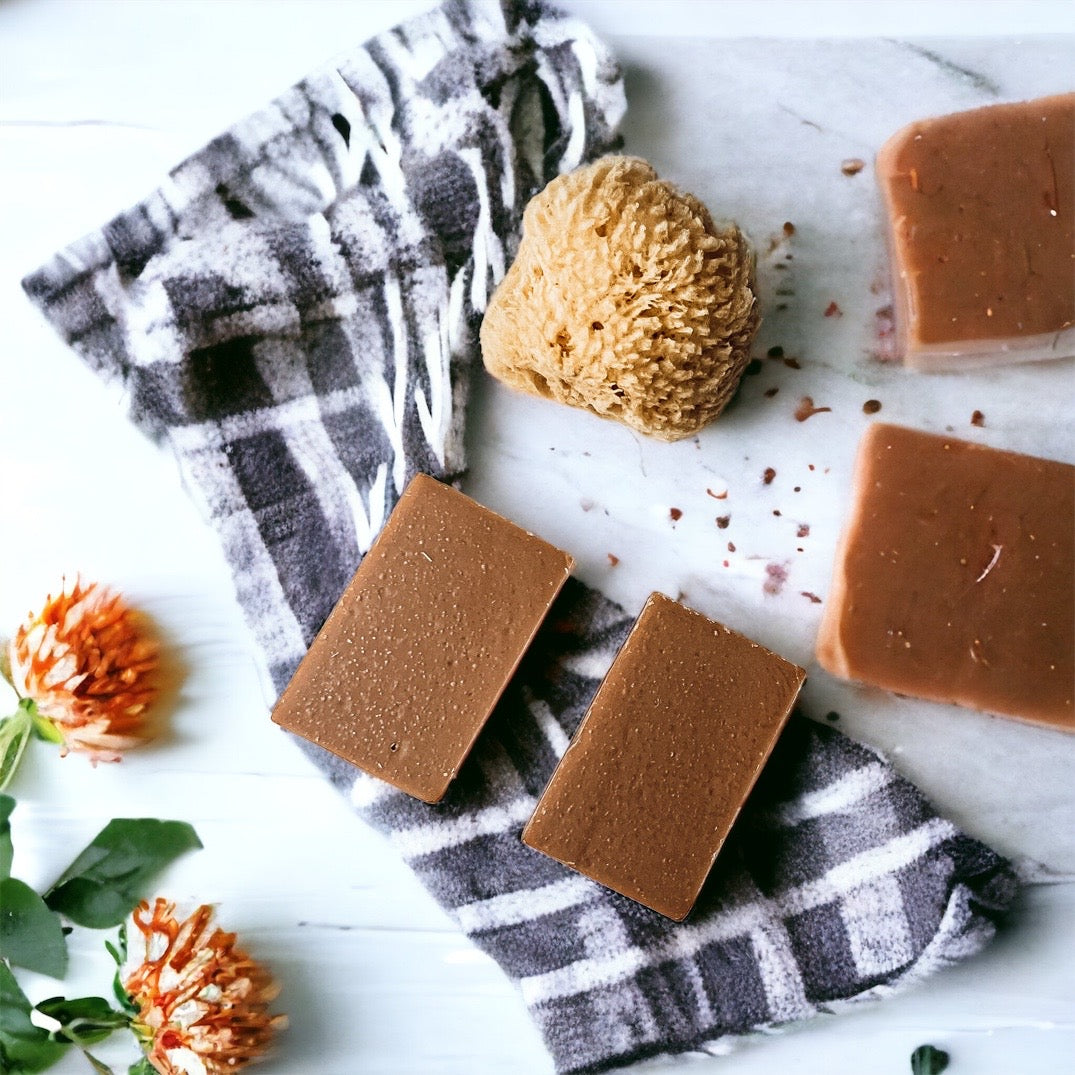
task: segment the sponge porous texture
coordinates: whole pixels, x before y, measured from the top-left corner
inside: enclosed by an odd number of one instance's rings
[[[759,320],[754,284],[754,255],[746,239],[735,224],[716,225],[702,202],[660,179],[646,160],[612,155],[556,179],[530,201],[524,215],[522,240],[515,261],[492,297],[481,327],[482,359],[491,374],[512,387],[617,419],[644,433],[669,441],[691,436],[722,411],[734,393],[746,365]]]

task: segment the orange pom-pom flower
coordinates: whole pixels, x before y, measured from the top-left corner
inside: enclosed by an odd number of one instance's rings
[[[7,659],[10,682],[21,699],[17,713],[0,726],[0,749],[10,756],[21,735],[23,747],[30,731],[61,744],[61,753],[75,751],[87,754],[93,761],[118,761],[122,752],[149,737],[144,713],[156,696],[154,677],[158,667],[158,645],[141,630],[137,617],[118,595],[98,584],[75,581],[54,597],[50,595],[39,612],[30,614],[8,645]],[[15,766],[4,764],[8,780]]]
[[[131,1024],[152,1067],[163,1075],[223,1075],[266,1057],[276,1031],[286,1026],[286,1016],[270,1014],[268,1009],[280,990],[267,970],[236,945],[236,935],[212,925],[213,908],[202,904],[187,919],[176,919],[174,904],[158,897],[152,908],[143,901],[131,916],[134,929],[127,934],[132,949],[123,985],[136,1011]]]

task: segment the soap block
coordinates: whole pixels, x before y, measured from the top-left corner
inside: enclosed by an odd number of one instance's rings
[[[922,370],[954,370],[994,364],[1071,357],[1075,350],[1075,92],[1021,103],[1000,104],[916,122],[898,132],[881,149],[875,166],[887,212],[897,343],[905,365]]]
[[[435,803],[443,797],[574,565],[572,557],[431,477],[419,475],[412,480],[274,708],[273,721],[419,799]]]
[[[865,434],[857,457],[852,508],[841,539],[817,645],[819,663],[835,675],[899,693],[1036,722],[1070,732],[1075,730],[1075,466],[886,424],[874,424]]]
[[[788,718],[806,673],[752,640],[660,594],[652,594],[637,619],[523,831],[523,842],[606,886],[670,918],[681,921],[691,910],[715,859]]]

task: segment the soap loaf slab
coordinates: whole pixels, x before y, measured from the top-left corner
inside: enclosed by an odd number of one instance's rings
[[[272,720],[427,803],[441,800],[573,566],[573,558],[435,479],[419,474],[411,482],[276,705]]]
[[[893,135],[878,154],[877,173],[888,214],[897,334],[905,364],[922,370],[957,369],[996,363],[1069,357],[1075,354],[1075,93],[1010,104],[1001,104],[916,122]]]
[[[864,434],[856,465],[853,506],[842,537],[816,650],[822,666],[837,675],[905,694],[1075,730],[1075,467],[887,424],[875,424]]]
[[[790,713],[806,673],[755,642],[656,592],[650,597],[610,669],[522,834],[524,842],[604,885],[675,920],[682,920],[693,906],[713,862]]]

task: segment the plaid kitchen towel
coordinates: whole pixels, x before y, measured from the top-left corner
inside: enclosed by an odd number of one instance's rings
[[[584,26],[535,0],[449,0],[441,8],[380,36],[305,80],[177,167],[157,191],[29,276],[24,289],[73,347],[104,377],[125,386],[132,419],[175,452],[187,485],[221,538],[273,692],[285,684],[411,475],[422,470],[449,481],[463,471],[462,430],[468,378],[475,367],[475,330],[488,295],[511,259],[524,203],[551,177],[613,147],[624,94],[616,62]],[[631,623],[623,611],[576,581],[566,588],[444,803],[420,804],[312,747],[317,762],[370,823],[381,829],[459,923],[517,982],[561,1072],[598,1071],[657,1054],[723,1050],[734,1037],[882,994],[981,947],[1015,893],[1009,864],[943,819],[878,756],[801,717],[792,721],[689,920],[678,925],[600,887],[521,844],[520,830]]]

